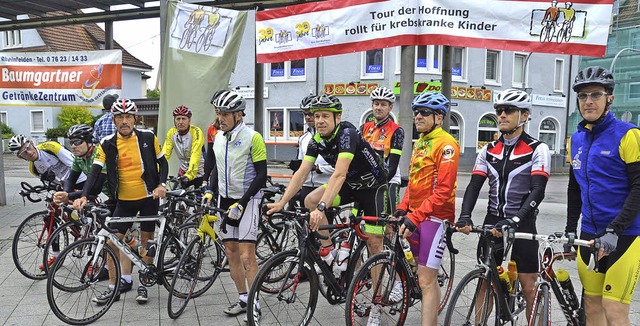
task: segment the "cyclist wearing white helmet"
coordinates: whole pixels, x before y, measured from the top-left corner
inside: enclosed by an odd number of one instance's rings
[[[220,127],[213,144],[212,158],[216,168],[212,170],[213,178],[217,183],[212,182],[210,188],[216,188],[219,195],[218,207],[227,210],[228,216],[221,225],[219,235],[225,245],[225,252],[228,259],[230,272],[239,296],[237,301],[222,311],[226,314],[233,316],[245,313],[247,309],[248,291],[258,271],[255,251],[260,213],[261,194],[259,190],[265,186],[267,178],[266,148],[263,138],[259,133],[245,125],[243,120],[246,103],[243,97],[234,91],[224,90],[215,93],[211,101],[216,112]],[[210,199],[213,193],[209,192],[205,196]]]
[[[460,216],[456,225],[460,231],[468,234],[472,224],[471,215],[485,180],[489,179],[489,199],[487,212],[483,224],[488,225],[495,225],[494,235],[501,236],[501,228],[505,226],[513,228],[520,232],[536,233],[536,220],[539,206],[544,197],[545,189],[550,173],[549,169],[551,158],[548,146],[524,132],[524,125],[528,121],[532,106],[530,97],[526,92],[515,89],[506,89],[498,94],[494,102],[494,106],[501,135],[498,139],[484,146],[477,157],[470,182],[465,191]],[[538,241],[516,239],[510,256],[517,262],[518,278],[521,283],[527,306],[527,316],[531,315],[538,269]],[[503,259],[503,253],[500,249],[494,255],[499,265]],[[478,248],[484,248],[481,243]],[[502,239],[497,240],[502,244]]]
[[[442,122],[449,110],[449,101],[443,94],[435,92],[425,92],[416,96],[411,105],[416,130],[420,133],[420,138],[414,143],[409,169],[409,182],[405,194],[394,215],[406,217],[400,229],[405,238],[410,236],[420,244],[411,248],[418,266],[417,272],[422,293],[422,325],[437,325],[440,290],[437,277],[440,267],[446,239],[443,235],[443,220],[453,222],[455,215],[455,195],[458,165],[460,152],[458,142],[447,132],[441,128]],[[392,291],[390,298],[395,301],[394,296],[402,297],[401,287]]]
[[[111,111],[117,132],[102,138],[95,157],[85,186],[81,197],[74,202],[74,207],[80,209],[86,204],[91,190],[97,182],[106,164],[107,183],[109,191],[117,201],[114,212],[114,216],[141,216],[157,214],[159,207],[159,198],[166,196],[166,181],[168,174],[168,165],[156,136],[150,130],[139,130],[135,128],[137,109],[136,105],[131,99],[119,98],[112,104]],[[120,252],[122,276],[121,280],[115,280],[115,271],[110,269],[109,289],[91,300],[98,305],[104,305],[114,296],[114,300],[120,300],[120,294],[132,290],[131,262],[124,253]],[[154,239],[155,222],[140,222],[141,245],[147,246],[147,242]],[[148,302],[148,291],[141,283],[138,287],[136,300],[140,305]],[[121,240],[133,223],[118,223],[112,227],[117,230],[117,235]],[[152,262],[153,257],[147,256],[142,259],[148,264]],[[120,281],[119,292],[115,293],[115,284]]]
[[[394,211],[399,199],[399,187],[401,180],[400,172],[398,165],[402,154],[402,150],[404,139],[404,130],[390,118],[390,113],[393,109],[395,99],[395,95],[391,89],[384,87],[379,87],[370,92],[370,97],[372,104],[372,109],[374,120],[365,123],[361,128],[363,136],[371,145],[376,152],[384,158],[389,180],[390,211]]]

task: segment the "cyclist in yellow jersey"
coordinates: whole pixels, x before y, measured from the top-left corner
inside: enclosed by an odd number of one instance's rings
[[[163,151],[167,160],[169,160],[174,149],[180,162],[180,167],[178,173],[183,187],[188,187],[192,185],[197,188],[201,186],[203,182],[204,166],[205,157],[204,152],[204,136],[202,130],[198,127],[190,124],[192,115],[191,110],[185,106],[177,106],[173,111],[174,123],[175,127],[170,128],[167,133],[163,147]]]
[[[81,209],[87,202],[87,197],[102,170],[103,166],[107,165],[107,183],[109,191],[117,200],[114,216],[154,215],[158,213],[159,205],[159,199],[166,195],[166,181],[168,173],[168,164],[161,149],[157,138],[151,131],[135,129],[137,108],[134,102],[128,99],[121,98],[115,101],[111,109],[117,132],[102,139],[81,197],[74,202],[74,208]],[[120,256],[122,271],[122,278],[119,293],[114,293],[115,283],[115,275],[110,275],[108,290],[91,300],[98,305],[105,305],[114,294],[116,302],[120,297],[120,292],[126,292],[132,289],[131,268],[131,262],[121,251]],[[141,244],[148,248],[150,252],[154,252],[158,248],[153,248],[153,243],[147,243],[154,238],[155,222],[141,222]],[[148,291],[143,285],[138,286],[136,301],[142,305],[148,301]],[[118,223],[111,226],[116,229],[118,238],[123,239],[127,229],[131,227],[132,223]],[[151,254],[142,259],[147,263],[151,263],[153,258]]]
[[[575,233],[581,217],[580,238],[588,240],[599,239],[601,246],[598,253],[599,271],[586,269],[592,257],[592,249],[583,247],[578,248],[578,271],[584,290],[585,313],[587,325],[610,325],[621,326],[630,325],[629,306],[640,277],[640,129],[635,125],[616,119],[610,109],[614,98],[613,92],[615,84],[613,76],[606,68],[594,66],[583,69],[574,79],[573,89],[577,94],[579,109],[583,119],[571,139],[570,152],[571,162],[568,189],[568,203],[566,232]]]

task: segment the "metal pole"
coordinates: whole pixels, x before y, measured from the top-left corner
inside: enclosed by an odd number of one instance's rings
[[[609,69],[612,74],[617,60],[622,53],[626,51],[639,52],[640,52],[640,49],[628,48],[624,48],[617,53],[612,61]]]
[[[443,46],[443,53],[442,62],[443,60],[442,70],[441,93],[448,99],[451,101],[452,68],[452,50],[450,46]],[[445,131],[450,132],[450,112],[445,117],[442,127]]]
[[[414,118],[410,110],[410,106],[414,96],[415,55],[415,46],[401,46],[401,67],[400,94],[397,112],[400,126],[405,130],[405,136],[403,146],[403,154],[400,159],[399,166],[402,175],[407,176],[411,157],[413,143],[412,140]]]
[[[5,170],[3,158],[4,146],[0,150],[0,167],[2,167],[2,171],[0,174],[0,206],[4,206],[7,204],[6,199],[6,195],[5,176],[4,172]],[[4,144],[0,142],[0,144],[2,144],[3,145]]]
[[[263,133],[264,129],[264,65],[256,61],[255,66],[254,76],[255,92],[254,100],[255,105],[254,110],[254,129],[265,137]],[[257,49],[254,42],[254,49],[257,51]],[[254,30],[254,36],[258,32]],[[257,58],[257,53],[256,54],[254,58]],[[257,13],[257,8],[255,13]]]

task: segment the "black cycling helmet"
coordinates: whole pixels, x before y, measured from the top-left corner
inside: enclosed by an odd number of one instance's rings
[[[310,108],[311,104],[313,100],[316,96],[312,94],[308,95],[302,99],[300,105],[300,109],[305,110],[311,109]]]
[[[72,139],[80,139],[88,143],[93,143],[93,128],[86,124],[78,124],[69,128],[67,134],[67,138],[71,140]]]
[[[342,105],[340,101],[336,96],[332,95],[321,95],[313,98],[310,104],[311,113],[315,113],[317,111],[330,111],[336,113],[342,113]]]
[[[104,111],[105,110],[110,110],[113,104],[119,97],[117,94],[109,94],[104,97],[102,102]]]
[[[604,67],[596,66],[590,66],[580,71],[576,76],[572,87],[575,92],[577,92],[584,87],[590,85],[599,85],[605,88],[606,91],[610,94],[612,94],[615,86],[614,78],[610,71]]]

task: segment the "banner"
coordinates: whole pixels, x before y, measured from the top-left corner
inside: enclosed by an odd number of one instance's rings
[[[191,124],[200,127],[205,134],[208,127],[214,120],[215,116],[210,100],[215,90],[228,89],[231,72],[235,69],[238,52],[248,13],[224,9],[168,1],[168,18],[163,53],[158,131],[158,139],[164,140],[167,130],[174,126],[172,112],[175,107],[182,105],[189,107],[193,113]]]
[[[22,53],[0,52],[0,106],[36,106],[59,107],[67,106],[82,107],[97,107],[102,108],[102,98],[108,94],[119,94],[122,86],[122,54],[120,50],[108,50],[106,51],[45,52]]]
[[[550,1],[456,0],[417,0],[395,1],[371,0],[331,0],[291,6],[258,12],[256,16],[256,37],[257,59],[260,63],[277,62],[356,52],[403,45],[428,45],[432,44],[516,51],[556,53],[595,56],[604,56],[612,13],[613,0],[583,0],[578,3]]]

